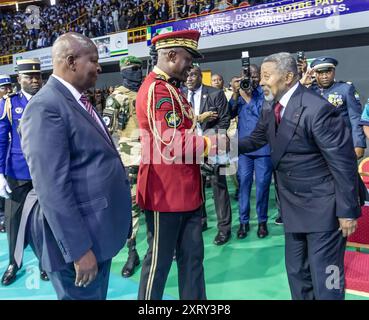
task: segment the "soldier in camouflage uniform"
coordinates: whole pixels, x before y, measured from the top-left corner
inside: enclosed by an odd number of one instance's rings
[[[137,93],[142,81],[142,61],[133,56],[128,56],[120,60],[120,67],[123,80],[123,85],[117,87],[107,99],[105,108],[103,112],[103,119],[109,129],[120,152],[122,160],[128,171],[131,185],[132,199],[135,199],[136,193],[136,183],[141,151],[141,147],[139,141],[139,133],[135,105]],[[127,244],[129,250],[128,259],[122,270],[122,277],[130,277],[134,272],[136,267],[141,263],[136,248],[136,237],[139,226],[139,216],[141,211],[134,202],[132,213],[132,235]]]

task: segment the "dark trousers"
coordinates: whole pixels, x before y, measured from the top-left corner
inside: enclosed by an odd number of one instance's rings
[[[201,217],[201,210],[199,209],[191,212],[168,213],[145,211],[147,230],[147,239],[149,247],[143,262],[138,297],[139,300],[158,300],[162,299],[166,281],[173,259],[174,251],[176,254],[176,259],[178,270],[178,276],[179,296],[181,300],[206,300],[204,273],[203,265],[204,249],[202,234]]]
[[[270,156],[239,155],[238,170],[237,174],[239,182],[239,207],[240,223],[245,224],[249,223],[250,217],[250,200],[253,181],[253,176],[255,171],[256,197],[256,210],[258,218],[258,223],[267,222],[268,218],[268,212],[269,192],[272,174],[272,164]]]
[[[98,272],[97,276],[93,282],[85,288],[75,286],[76,273],[74,268],[74,264],[68,264],[67,268],[63,270],[54,272],[47,272],[49,278],[57,294],[58,300],[105,300],[107,295],[110,272],[111,263],[111,259],[98,264]]]
[[[0,222],[4,220],[5,218],[4,209],[5,211],[5,198],[1,197],[0,198]]]
[[[14,255],[17,237],[24,203],[28,193],[32,188],[32,181],[28,180],[17,180],[7,177],[7,181],[12,191],[10,198],[5,201],[5,224],[7,232],[8,243],[9,247],[9,264],[15,264]]]
[[[214,202],[217,216],[217,226],[218,230],[224,234],[231,234],[232,215],[231,210],[230,199],[227,185],[226,176],[220,174],[219,169],[216,174],[211,177],[211,184],[213,191]],[[205,201],[202,207],[202,220],[204,223],[207,219],[206,206],[205,208]],[[205,176],[203,176],[204,194],[205,198]]]
[[[105,261],[98,263],[98,272],[97,276],[93,282],[85,288],[75,286],[75,282],[76,274],[73,263],[67,264],[65,269],[58,271],[46,272],[55,290],[59,300],[106,300],[111,264],[111,259]],[[40,211],[39,204],[36,204],[28,218],[25,238],[26,236],[25,242],[31,246],[35,254],[40,261],[45,248],[48,245],[44,243],[42,224],[43,219],[40,215]]]
[[[311,300],[315,299],[324,300],[344,300],[344,256],[346,244],[346,238],[343,237],[341,231],[335,230],[336,231],[311,233],[286,233],[285,236],[286,243],[285,248],[285,259],[288,278],[292,299],[297,300]]]

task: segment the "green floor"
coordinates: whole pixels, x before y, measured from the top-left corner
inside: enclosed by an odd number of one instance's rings
[[[246,239],[238,240],[236,236],[238,225],[238,203],[232,200],[233,222],[232,238],[226,245],[218,247],[213,244],[213,240],[217,232],[215,215],[211,189],[207,189],[208,230],[204,232],[205,254],[205,260],[204,264],[207,295],[208,299],[240,300],[245,299],[268,299],[272,300],[281,299],[289,300],[290,296],[284,264],[284,244],[283,227],[274,225],[274,219],[277,213],[274,198],[274,188],[272,188],[270,196],[269,225],[270,235],[264,239],[258,239],[256,235],[257,223],[255,219],[255,210],[253,204],[252,209],[251,231]],[[44,282],[39,280],[38,262],[30,248],[26,248],[22,270],[18,273],[16,281],[8,287],[0,286],[0,299],[29,300],[52,300],[57,298],[50,282]],[[126,279],[121,277],[120,272],[127,255],[127,250],[125,247],[113,261],[112,270],[109,283],[108,300],[127,300],[136,299],[141,268],[139,268],[132,278]],[[164,299],[178,299],[177,278],[177,264],[173,263],[165,291]],[[0,275],[6,270],[8,259],[6,234],[0,234]],[[140,222],[141,226],[138,236],[138,250],[142,259],[146,251],[147,247],[145,235],[146,230],[143,215]],[[346,295],[346,299],[367,299],[356,295]],[[234,193],[233,183],[229,183],[231,197]],[[254,197],[251,203],[255,203]]]
[[[217,231],[212,192],[210,188],[206,189],[208,220],[209,229],[204,232],[205,256],[204,266],[205,272],[205,279],[208,299],[231,299],[235,300],[250,299],[264,299],[291,300],[284,263],[284,242],[283,227],[274,224],[274,220],[277,214],[274,197],[274,187],[271,188],[269,206],[269,221],[268,226],[270,234],[266,239],[260,239],[256,236],[257,224],[255,209],[255,190],[252,191],[251,224],[251,229],[248,236],[242,240],[237,239],[236,234],[238,227],[238,202],[233,200],[234,190],[233,184],[229,181],[233,218],[232,238],[228,243],[222,246],[217,246],[212,243]],[[177,274],[177,266],[173,263],[164,293],[170,298],[178,299]],[[142,259],[147,248],[144,220],[141,216],[137,247]],[[122,261],[127,257],[127,249],[123,249],[113,261],[112,272],[119,274],[122,266]],[[130,279],[139,283],[141,267]],[[346,299],[367,299],[359,296],[346,294]]]

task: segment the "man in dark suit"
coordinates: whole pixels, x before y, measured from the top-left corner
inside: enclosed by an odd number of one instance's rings
[[[58,38],[52,49],[53,63],[53,74],[40,92],[32,99],[24,113],[21,124],[21,140],[25,157],[28,163],[39,205],[33,205],[32,199],[28,198],[30,210],[22,215],[23,238],[18,234],[17,247],[22,246],[24,237],[30,243],[44,268],[47,272],[59,299],[106,299],[111,260],[123,247],[129,234],[131,223],[131,199],[129,183],[119,154],[101,118],[83,93],[89,88],[94,86],[101,68],[98,63],[97,48],[89,38],[76,33],[67,33]]]
[[[187,88],[183,90],[193,108],[198,120],[197,127],[197,134],[201,135],[208,130],[213,130],[218,131],[222,129],[225,133],[230,124],[230,116],[228,112],[228,103],[224,91],[208,86],[202,84],[202,76],[201,69],[196,66],[189,73],[186,84]],[[231,223],[232,219],[230,201],[226,180],[226,176],[221,174],[219,168],[217,168],[211,178],[211,182],[213,190],[215,206],[217,215],[218,225],[218,233],[213,241],[217,245],[223,245],[229,240],[231,233]],[[206,211],[204,202],[203,207],[203,219],[204,229],[206,229]]]
[[[300,85],[296,62],[292,55],[284,52],[266,57],[261,68],[261,82],[266,100],[270,102],[272,106],[265,105],[261,118],[251,136],[239,140],[239,153],[249,152],[256,150],[269,143],[271,150],[271,157],[276,174],[277,188],[285,231],[285,254],[286,266],[292,299],[344,299],[344,256],[346,237],[354,232],[360,212],[356,155],[349,130],[337,110],[322,97]]]

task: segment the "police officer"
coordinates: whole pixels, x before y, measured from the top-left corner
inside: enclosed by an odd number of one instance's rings
[[[28,102],[39,90],[42,84],[40,65],[39,59],[25,59],[17,61],[18,73],[18,83],[20,84],[21,90],[16,93],[7,95],[6,99],[2,99],[0,103],[0,196],[7,199],[5,206],[5,217],[9,248],[9,265],[1,280],[3,285],[8,285],[15,281],[18,268],[15,261],[14,256],[16,241],[24,202],[28,193],[32,188],[32,182],[27,164],[22,152],[20,142],[20,138],[17,130],[24,110]],[[48,280],[46,272],[42,271],[40,275],[42,280]]]
[[[11,79],[9,75],[0,75],[0,101],[6,95],[11,93],[12,91]],[[2,197],[0,197],[0,232],[4,233],[5,231],[6,233],[5,222],[4,210],[5,206],[5,199]]]
[[[120,59],[120,67],[123,84],[115,89],[111,95],[107,98],[103,116],[105,122],[116,141],[118,141],[120,153],[124,164],[128,168],[129,178],[131,185],[132,199],[134,199],[136,194],[136,183],[138,170],[138,166],[140,161],[140,149],[138,123],[136,115],[136,101],[137,93],[142,81],[142,61],[136,57],[132,56],[128,56]],[[141,211],[138,206],[134,203],[132,213],[132,237],[127,241],[128,251],[128,258],[126,263],[123,267],[121,273],[123,277],[129,277],[133,275],[136,267],[141,263],[136,248],[136,237],[139,227],[139,218]]]
[[[360,102],[360,96],[352,83],[347,82],[335,81],[335,69],[338,64],[337,60],[331,57],[324,56],[316,59],[311,63],[311,67],[315,72],[316,83],[312,84],[311,89],[318,93],[330,102],[335,107],[340,111],[347,125],[351,130],[356,154],[358,159],[363,157],[366,146],[366,139],[362,127],[359,125],[362,112],[362,106]]]

